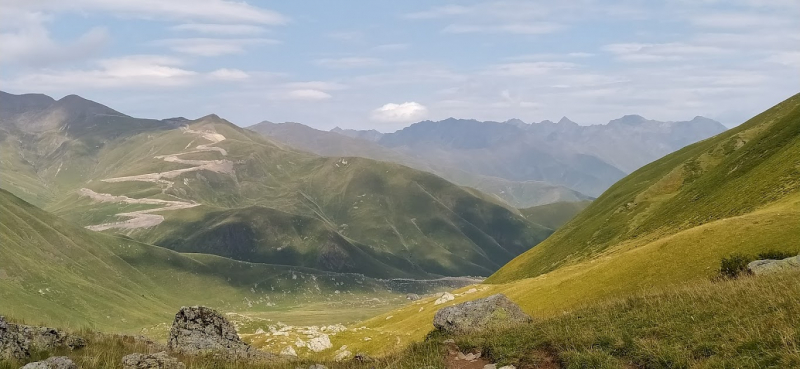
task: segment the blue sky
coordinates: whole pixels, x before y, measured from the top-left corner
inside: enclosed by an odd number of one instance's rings
[[[685,120],[701,114],[732,126],[800,91],[800,4],[797,0],[541,1],[260,1],[186,0],[0,0],[0,89],[13,93],[44,92],[57,98],[75,93],[135,116],[153,118],[184,116],[193,119],[213,112],[243,127],[263,120],[300,122],[322,129],[342,127],[391,131],[420,120],[453,117],[487,120],[521,119],[530,122],[567,116],[582,124],[598,124],[629,113],[661,120]]]

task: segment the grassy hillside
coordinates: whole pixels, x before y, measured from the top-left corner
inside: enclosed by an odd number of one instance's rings
[[[797,193],[800,188],[800,95],[795,95],[738,127],[669,155],[642,168],[617,183],[575,218],[544,243],[512,261],[489,279],[493,284],[535,276],[600,255],[611,247],[626,244],[642,246],[677,235],[696,227],[754,212]],[[770,233],[764,232],[762,237],[773,237]],[[776,247],[784,246],[775,242]]]
[[[591,201],[580,201],[578,202],[560,202],[532,207],[520,210],[521,214],[528,220],[534,223],[556,230],[565,224],[591,204]]]
[[[77,328],[88,327],[105,331],[137,332],[143,328],[169,322],[176,311],[183,305],[204,304],[225,311],[274,314],[286,317],[285,312],[310,303],[321,309],[332,309],[323,305],[347,301],[350,308],[374,297],[387,298],[382,309],[392,306],[389,302],[394,295],[388,291],[393,285],[356,275],[326,273],[304,268],[246,263],[209,255],[181,254],[162,248],[137,242],[127,238],[88,231],[43,211],[17,198],[4,190],[0,190],[0,245],[0,313],[31,322]],[[365,316],[352,314],[337,321],[344,322]],[[427,292],[423,285],[418,292]],[[380,311],[373,307],[370,312]]]
[[[800,193],[798,185],[800,174],[800,96],[795,96],[760,115],[734,131],[697,144],[653,163],[620,182],[540,245],[508,264],[473,293],[457,296],[453,304],[502,292],[536,318],[550,318],[597,302],[658,290],[706,282],[718,275],[721,259],[735,253],[754,255],[771,250],[800,254]],[[430,298],[377,317],[367,323],[368,327],[408,342],[422,339],[431,328],[431,322],[437,309]],[[685,162],[693,162],[696,156],[704,163],[694,177],[686,177]],[[465,293],[470,287],[455,292]],[[715,192],[724,191],[727,197]]]

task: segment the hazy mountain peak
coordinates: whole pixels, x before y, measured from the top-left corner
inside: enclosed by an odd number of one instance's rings
[[[623,117],[609,121],[608,125],[626,125],[630,126],[637,125],[647,122],[648,120],[640,115],[633,114],[635,115],[624,115]]]
[[[510,119],[505,122],[504,123],[513,125],[519,127],[525,127],[529,125],[529,124],[520,119],[516,118],[511,118],[513,119]]]
[[[558,124],[567,125],[579,125],[565,116],[558,121]]]

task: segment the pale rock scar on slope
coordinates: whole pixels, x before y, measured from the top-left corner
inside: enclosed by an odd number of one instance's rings
[[[212,131],[196,131],[182,126],[183,133],[194,134],[212,142],[208,144],[197,145],[194,150],[174,154],[157,156],[153,158],[171,162],[193,166],[191,167],[163,172],[112,178],[102,180],[103,182],[114,183],[135,181],[156,183],[162,185],[162,193],[172,187],[174,183],[167,179],[173,179],[185,173],[204,170],[232,175],[235,174],[232,161],[226,160],[189,160],[179,159],[180,155],[202,152],[216,151],[227,157],[227,151],[219,147],[209,146],[227,139],[222,135]],[[82,196],[88,197],[96,201],[105,202],[133,204],[163,205],[163,207],[138,211],[119,213],[115,216],[129,218],[123,221],[105,223],[85,227],[90,230],[101,231],[111,229],[132,229],[153,227],[163,222],[164,216],[152,213],[190,208],[201,204],[191,201],[175,201],[156,199],[135,199],[130,197],[99,193],[83,187],[77,192]]]

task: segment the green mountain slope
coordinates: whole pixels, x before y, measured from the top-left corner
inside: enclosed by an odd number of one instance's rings
[[[536,206],[520,210],[521,214],[528,220],[532,222],[549,228],[555,230],[561,227],[576,216],[579,213],[591,204],[591,201],[581,201],[579,202],[558,202],[544,205]]]
[[[491,277],[489,281],[496,283],[536,276],[595,256],[616,245],[632,242],[641,245],[663,239],[706,224],[748,214],[796,194],[800,188],[800,95],[795,95],[734,129],[671,154],[638,170],[613,186],[579,215],[544,243],[515,259]]]
[[[36,150],[23,151],[13,160],[3,160],[2,187],[62,217],[90,229],[127,235],[137,240],[185,252],[202,252],[250,262],[301,266],[333,272],[361,273],[374,277],[486,276],[553,233],[550,229],[528,221],[503,202],[474,190],[460,187],[438,177],[400,165],[359,158],[326,158],[295,150],[212,115],[193,121],[177,119],[165,121],[137,120],[78,97],[66,97],[44,109],[59,114],[19,113],[17,107],[4,124],[9,135],[0,144],[2,152],[14,153],[22,145],[38,145]],[[3,95],[0,108],[36,105],[42,101],[28,102],[30,96]],[[42,146],[43,137],[57,137],[58,146]],[[7,100],[26,102],[8,106]],[[37,120],[46,115],[46,123]]]
[[[490,194],[514,207],[522,208],[562,201],[581,201],[590,197],[570,189],[542,181],[515,181],[502,178],[481,175],[438,162],[435,156],[415,157],[365,139],[346,136],[345,130],[339,130],[342,134],[334,132],[322,131],[297,123],[279,123],[263,122],[246,128],[293,147],[323,156],[340,157],[359,157],[401,164],[420,170],[433,173],[459,185],[474,188],[485,193]]]

